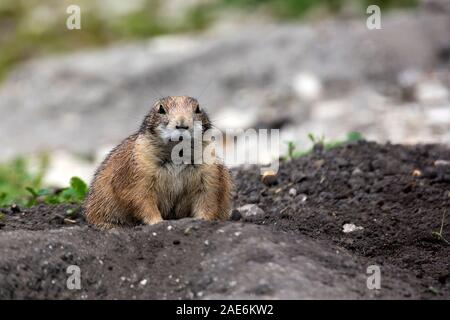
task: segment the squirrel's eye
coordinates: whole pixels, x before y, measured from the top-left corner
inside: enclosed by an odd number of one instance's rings
[[[199,106],[198,104],[195,110],[195,113],[201,113],[201,111]]]
[[[162,105],[160,105],[159,108],[159,114],[166,114],[166,112]]]

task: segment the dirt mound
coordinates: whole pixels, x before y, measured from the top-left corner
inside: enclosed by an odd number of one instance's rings
[[[410,147],[398,145],[379,145],[375,143],[363,142],[324,152],[318,150],[310,156],[282,164],[279,173],[279,185],[268,188],[258,182],[259,178],[256,171],[240,171],[237,175],[237,206],[252,201],[266,212],[265,216],[246,218],[247,222],[266,225],[273,229],[292,232],[327,241],[331,244],[345,249],[378,265],[393,265],[401,268],[403,273],[416,277],[422,284],[421,293],[426,296],[436,295],[450,297],[450,245],[432,233],[440,230],[443,214],[447,212],[447,218],[444,222],[442,234],[450,239],[450,192],[450,165],[435,165],[436,160],[450,160],[450,150],[438,145],[426,145]],[[364,228],[350,233],[343,233],[344,224],[353,224]],[[294,198],[288,193],[293,187],[297,194]]]
[[[101,232],[87,225],[78,206],[39,206],[28,209],[3,209],[4,217],[0,222],[0,298],[245,298],[450,298],[450,245],[434,233],[440,230],[444,211],[449,209],[450,167],[444,160],[450,160],[450,150],[440,146],[429,145],[410,147],[362,142],[327,151],[317,149],[309,156],[297,160],[281,162],[277,185],[267,186],[260,182],[258,168],[234,171],[236,186],[234,221],[214,223],[186,219],[147,226]],[[381,290],[369,290],[366,285],[368,265],[378,265],[381,270]],[[81,290],[69,290],[66,286],[68,265],[78,265],[81,271]],[[444,222],[442,236],[450,238],[449,216]],[[240,207],[253,203],[262,209],[245,210]]]

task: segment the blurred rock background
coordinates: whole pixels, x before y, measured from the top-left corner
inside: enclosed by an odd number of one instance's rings
[[[326,140],[344,139],[348,132],[358,131],[366,138],[381,142],[390,141],[397,143],[450,143],[450,0],[379,0],[323,0],[183,0],[75,0],[71,1],[43,0],[2,0],[0,6],[0,162],[0,193],[13,183],[24,184],[22,174],[26,176],[25,183],[66,185],[70,177],[76,175],[89,180],[95,167],[109,149],[136,129],[149,107],[159,96],[184,94],[198,97],[219,128],[281,128],[282,154],[287,151],[287,142],[293,142],[299,151],[312,147],[307,135],[324,136]],[[72,3],[81,7],[81,30],[67,30],[66,25],[66,9]],[[382,8],[381,30],[368,30],[366,9],[369,4],[377,4]],[[26,162],[32,173],[15,172],[24,168]]]

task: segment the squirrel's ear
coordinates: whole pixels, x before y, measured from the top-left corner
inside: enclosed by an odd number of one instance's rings
[[[166,114],[166,112],[164,108],[161,104],[159,104],[158,109],[158,113],[161,114]]]
[[[201,113],[201,110],[199,105],[198,103],[195,109],[195,113]]]

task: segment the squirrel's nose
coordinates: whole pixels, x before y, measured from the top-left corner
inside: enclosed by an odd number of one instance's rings
[[[180,116],[175,119],[175,128],[178,129],[188,130],[190,126],[189,125],[189,121],[184,116]]]

